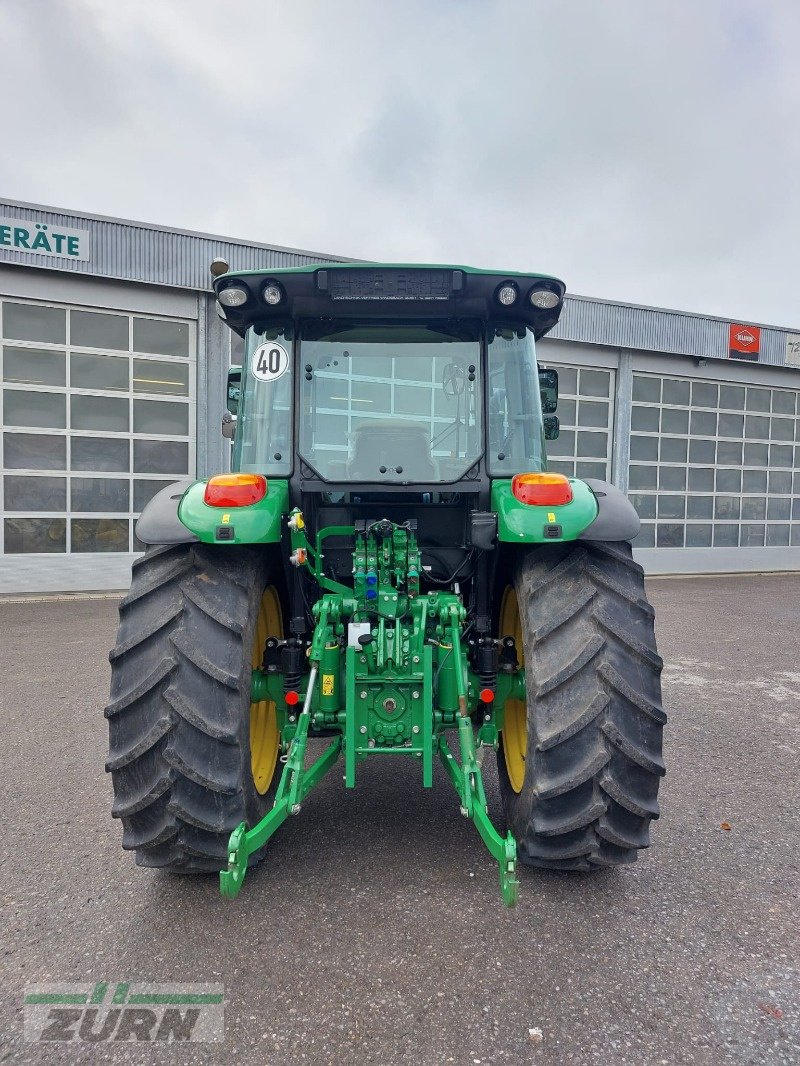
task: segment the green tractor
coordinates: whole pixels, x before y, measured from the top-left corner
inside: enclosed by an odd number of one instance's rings
[[[640,520],[614,485],[547,472],[544,440],[558,436],[556,370],[537,367],[535,343],[559,321],[564,283],[547,276],[442,266],[346,265],[219,273],[213,282],[222,317],[245,342],[244,365],[230,370],[223,433],[233,440],[233,473],[177,483],[156,495],[138,520],[137,536],[149,547],[134,566],[130,590],[121,603],[108,717],[115,815],[139,865],[179,871],[220,871],[221,894],[232,898],[276,831],[328,771],[339,765],[347,788],[355,787],[363,760],[408,758],[419,763],[422,787],[433,787],[435,760],[441,761],[459,802],[497,863],[503,899],[511,906],[518,896],[517,864],[582,872],[633,861],[648,841],[663,764],[660,668],[642,570],[631,557]],[[486,752],[495,751],[507,832],[499,832],[489,817],[482,770]]]

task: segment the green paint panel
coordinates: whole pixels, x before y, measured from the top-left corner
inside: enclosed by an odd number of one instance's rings
[[[556,543],[575,540],[597,517],[598,505],[595,497],[588,485],[577,479],[569,479],[574,498],[570,503],[557,506],[526,505],[515,498],[511,490],[512,480],[495,480],[492,485],[491,506],[498,516],[498,536],[500,541],[518,543]],[[545,528],[549,525],[561,525],[561,535],[557,537],[545,537]],[[554,519],[548,517],[552,514]]]
[[[289,512],[289,491],[288,482],[284,480],[269,480],[267,495],[255,505],[235,507],[213,507],[204,503],[205,481],[197,481],[187,489],[180,502],[178,510],[179,521],[197,536],[200,542],[227,545],[276,543],[280,541],[282,516]],[[222,526],[233,530],[233,536],[228,539],[217,535]]]

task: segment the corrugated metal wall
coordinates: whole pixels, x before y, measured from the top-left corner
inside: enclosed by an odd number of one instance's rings
[[[342,261],[335,257],[247,243],[208,235],[169,230],[138,223],[63,212],[7,200],[0,200],[0,215],[11,218],[26,219],[47,224],[51,229],[57,227],[86,230],[91,234],[91,260],[85,261],[71,260],[4,248],[0,252],[2,260],[19,265],[68,271],[72,273],[195,289],[209,289],[209,265],[215,257],[225,258],[234,269],[251,269],[302,266],[310,263]]]
[[[567,296],[560,322],[550,335],[555,339],[607,345],[617,347],[707,358],[728,358],[728,321],[672,311],[611,303],[580,297]],[[787,331],[761,326],[760,364],[785,365]]]

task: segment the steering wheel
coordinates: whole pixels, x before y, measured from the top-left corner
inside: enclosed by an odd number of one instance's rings
[[[466,383],[466,369],[464,364],[452,362],[444,365],[442,376],[442,389],[445,395],[451,398],[454,398],[460,395],[465,391]]]

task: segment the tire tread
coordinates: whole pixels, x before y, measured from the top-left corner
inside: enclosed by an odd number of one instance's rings
[[[137,865],[179,871],[213,871],[223,867],[229,833],[240,823],[261,815],[271,800],[256,795],[250,774],[249,734],[250,646],[260,595],[270,574],[271,558],[247,548],[218,548],[192,543],[151,548],[133,564],[131,589],[120,603],[120,628],[110,657],[112,672],[111,694],[105,713],[109,723],[109,757],[106,766],[114,781],[113,816],[122,820],[124,849],[135,851]]]
[[[658,784],[665,771],[661,753],[665,713],[662,706],[660,676],[664,664],[656,649],[653,609],[646,596],[643,569],[633,560],[630,544],[583,542],[532,549],[518,556],[514,577],[525,643],[529,734],[525,780],[521,793],[512,790],[501,751],[499,755],[500,782],[508,823],[518,841],[521,860],[533,866],[586,871],[633,862],[639,850],[649,846],[649,823],[660,815],[657,800]]]

